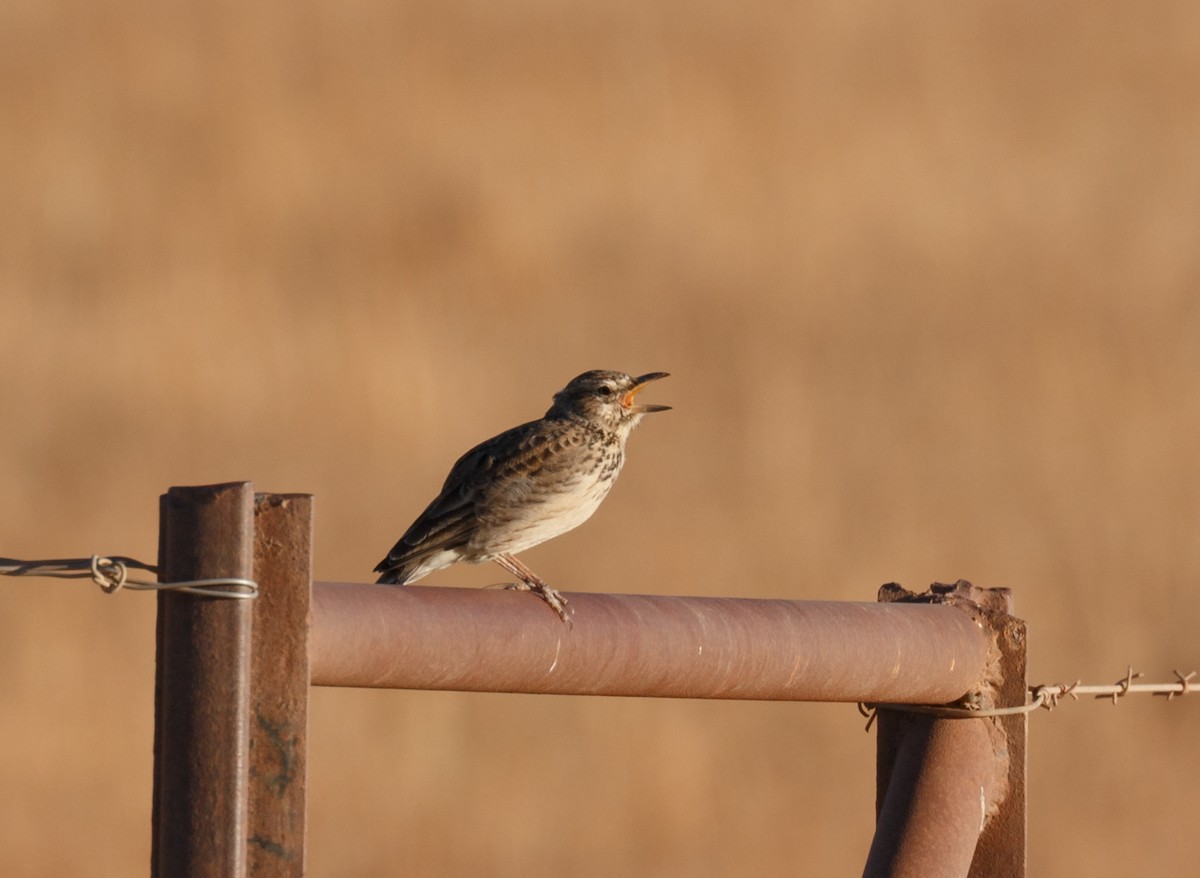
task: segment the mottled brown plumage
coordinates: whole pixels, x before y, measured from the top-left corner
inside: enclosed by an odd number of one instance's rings
[[[668,406],[635,404],[634,397],[649,382],[665,377],[667,373],[650,373],[636,378],[617,372],[596,370],[581,374],[555,395],[553,404],[542,419],[517,426],[472,448],[456,462],[437,496],[375,568],[381,584],[404,585],[458,561],[474,563],[492,560],[520,578],[520,587],[533,590],[566,620],[566,600],[517,559],[514,555],[576,527],[588,519],[608,493],[622,467],[627,436],[646,413],[667,410]]]

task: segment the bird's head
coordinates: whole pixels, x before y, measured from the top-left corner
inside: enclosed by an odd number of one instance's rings
[[[664,372],[654,372],[635,377],[620,372],[601,370],[593,370],[577,376],[562,390],[555,394],[553,404],[547,413],[547,417],[578,417],[610,429],[626,432],[638,423],[643,415],[648,413],[669,410],[671,406],[637,404],[634,399],[645,385],[669,375]]]

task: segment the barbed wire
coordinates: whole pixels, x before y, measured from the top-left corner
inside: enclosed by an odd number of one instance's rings
[[[5,558],[0,558],[0,575],[66,578],[89,578],[105,592],[111,594],[124,588],[137,591],[171,591],[208,597],[234,599],[253,599],[259,594],[256,580],[232,577],[211,578],[168,583],[130,576],[131,568],[157,574],[158,567],[124,556],[104,556],[94,555],[89,558],[52,559],[33,561]]]
[[[1039,708],[1051,710],[1057,707],[1061,699],[1068,696],[1077,701],[1081,695],[1092,695],[1095,699],[1110,698],[1114,706],[1119,699],[1131,694],[1149,694],[1166,697],[1169,702],[1200,687],[1193,684],[1197,671],[1184,674],[1172,669],[1176,682],[1135,684],[1133,681],[1144,676],[1143,672],[1135,672],[1130,664],[1124,677],[1112,684],[1086,685],[1077,680],[1069,684],[1048,684],[1029,687],[1030,701],[1023,705],[987,709],[968,706],[962,707],[935,705],[858,703],[859,713],[867,718],[866,731],[870,729],[880,709],[929,715],[951,719],[992,717],[1031,713]]]
[[[1059,700],[1064,696],[1068,696],[1077,701],[1080,695],[1092,695],[1096,698],[1110,698],[1115,706],[1118,699],[1130,694],[1148,694],[1165,696],[1169,702],[1176,696],[1187,695],[1193,688],[1192,681],[1197,675],[1197,671],[1192,671],[1185,675],[1174,669],[1172,671],[1177,680],[1173,683],[1160,683],[1134,684],[1133,681],[1144,676],[1143,672],[1134,672],[1132,666],[1128,666],[1126,676],[1112,685],[1082,685],[1078,680],[1071,684],[1058,684],[1036,687],[1031,691],[1043,698],[1041,705],[1050,711],[1058,705]]]

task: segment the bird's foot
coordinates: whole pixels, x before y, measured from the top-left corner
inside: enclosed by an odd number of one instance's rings
[[[506,585],[505,588],[511,590],[526,590],[534,593],[550,606],[563,622],[570,625],[570,615],[574,611],[568,609],[568,601],[562,594],[544,582],[539,580],[532,582],[522,581]]]

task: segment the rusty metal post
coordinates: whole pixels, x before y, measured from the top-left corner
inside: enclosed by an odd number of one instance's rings
[[[951,719],[880,709],[877,745],[877,827],[864,876],[1023,876],[1025,872],[1025,715],[963,719]],[[1017,706],[1025,704],[1025,623],[1011,616],[1011,597],[1006,589],[978,589],[962,581],[952,586],[935,584],[928,594],[914,595],[892,584],[881,589],[879,600],[903,605],[949,604],[972,616],[986,630],[990,643],[987,674],[975,694],[980,708]]]
[[[157,878],[186,878],[217,875],[238,877],[246,875],[248,706],[252,601],[167,592],[159,592],[156,653],[155,750],[151,874]],[[228,577],[253,577],[253,491],[247,482],[188,488],[172,487],[160,500],[160,579],[169,582]]]
[[[980,686],[991,641],[968,614],[948,606],[591,594],[570,594],[573,625],[563,625],[542,601],[525,592],[416,586],[397,588],[374,585],[318,582],[314,586],[311,681],[316,685],[541,693],[776,700],[949,702]]]
[[[980,838],[970,874],[973,878],[1001,874],[1022,878],[1026,873],[1027,857],[1027,761],[1028,713],[1000,716],[989,721],[998,756],[1006,765],[1006,776],[1002,778],[1002,795]],[[983,607],[987,627],[993,638],[996,661],[991,687],[993,701],[999,706],[1025,705],[1028,690],[1027,675],[1027,631],[1025,622],[1013,615],[1014,607],[1009,589],[974,589],[979,604]],[[983,600],[978,600],[980,590],[986,594]]]
[[[253,608],[251,667],[248,860],[250,875],[268,878],[301,878],[305,869],[306,765],[309,670],[308,646],[312,559],[312,499],[310,495],[261,494],[256,497],[254,574],[260,591]]]
[[[879,735],[899,739],[886,793],[880,805],[876,832],[864,873],[867,877],[961,878],[969,873],[988,809],[995,801],[998,780],[992,741],[986,719],[953,720],[881,710]]]

